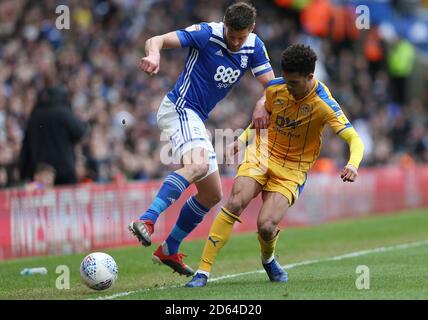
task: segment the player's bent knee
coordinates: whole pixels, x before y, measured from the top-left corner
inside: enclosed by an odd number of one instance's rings
[[[263,240],[267,241],[271,240],[275,237],[277,228],[277,225],[270,220],[265,220],[265,221],[257,223],[258,231],[258,232]]]
[[[203,199],[204,203],[207,207],[211,208],[218,204],[222,199],[223,198],[223,194],[221,190],[214,193],[211,193],[203,195]]]
[[[217,192],[213,195],[211,199],[212,199],[213,206],[217,204],[222,200],[223,196],[223,195],[222,191],[218,191],[220,192]]]
[[[235,215],[239,216],[241,213],[243,209],[243,205],[242,201],[240,197],[235,195],[231,195],[225,207],[228,210]]]

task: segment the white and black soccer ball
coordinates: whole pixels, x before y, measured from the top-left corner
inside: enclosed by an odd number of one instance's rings
[[[80,266],[80,273],[82,281],[90,288],[96,290],[104,290],[112,286],[116,280],[118,276],[118,268],[116,263],[113,258],[109,255],[105,253],[101,252],[95,252],[86,256],[83,260]]]

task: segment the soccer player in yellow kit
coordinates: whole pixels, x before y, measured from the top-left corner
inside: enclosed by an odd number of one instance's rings
[[[203,252],[199,268],[186,287],[201,287],[206,285],[215,258],[230,236],[235,222],[241,222],[240,215],[253,198],[262,193],[263,204],[257,219],[258,239],[260,243],[262,263],[271,281],[278,282],[288,282],[288,274],[273,257],[279,231],[278,225],[284,217],[286,212],[295,202],[303,190],[308,171],[314,163],[320,152],[322,131],[326,123],[350,146],[350,159],[341,172],[342,181],[355,182],[359,165],[362,159],[364,146],[358,135],[325,85],[313,77],[317,58],[315,52],[308,46],[299,44],[288,47],[282,54],[281,65],[283,76],[270,81],[265,91],[266,100],[265,107],[270,114],[270,121],[268,126],[267,135],[257,134],[253,142],[247,147],[245,160],[239,166],[230,197],[213,222]],[[233,149],[235,153],[239,147],[254,130],[250,130],[251,125],[234,144]]]

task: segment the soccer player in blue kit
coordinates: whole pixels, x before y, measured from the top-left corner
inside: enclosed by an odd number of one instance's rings
[[[152,234],[159,215],[178,199],[191,183],[195,183],[198,193],[190,197],[182,208],[176,223],[167,239],[161,244],[153,254],[153,261],[170,267],[181,275],[191,276],[195,272],[183,262],[183,254],[178,252],[179,246],[184,238],[199,224],[210,209],[222,199],[221,183],[216,156],[211,142],[208,137],[204,123],[212,109],[222,100],[249,68],[260,83],[265,87],[270,80],[274,79],[274,75],[265,46],[258,36],[252,32],[255,26],[256,10],[251,4],[239,2],[227,7],[223,22],[202,23],[193,25],[188,28],[153,37],[146,41],[145,50],[146,57],[142,58],[139,66],[142,70],[151,75],[157,74],[160,67],[160,51],[164,49],[189,47],[189,52],[184,68],[172,90],[164,97],[157,114],[158,127],[168,135],[174,159],[178,159],[183,166],[167,176],[149,208],[136,220],[129,224],[129,229],[144,246],[150,246]],[[267,128],[269,116],[264,107],[265,98],[263,96],[256,104],[252,119],[255,129]]]

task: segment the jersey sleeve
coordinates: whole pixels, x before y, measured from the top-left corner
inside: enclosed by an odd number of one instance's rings
[[[344,114],[338,102],[334,99],[329,90],[325,85],[319,82],[316,91],[320,100],[319,100],[321,115],[324,124],[327,123],[333,130],[337,134],[348,128],[352,128],[352,125]]]
[[[331,98],[330,101],[323,101],[327,104],[324,107],[325,116],[325,120],[328,124],[333,130],[336,134],[340,134],[340,133],[348,128],[352,128],[353,127],[343,112],[340,106],[335,100]]]
[[[256,37],[253,57],[251,67],[252,72],[254,75],[256,77],[261,75],[272,70],[269,57],[265,46],[261,39],[258,37]]]
[[[343,131],[337,135],[347,142],[349,146],[350,154],[348,164],[352,165],[353,166],[354,166],[357,170],[359,166],[364,154],[364,145],[361,139],[355,129],[351,128],[348,130]]]
[[[212,33],[212,28],[206,23],[202,23],[198,24],[195,24],[183,29],[175,31],[179,39],[182,47],[192,47],[198,49],[202,49],[207,44]]]
[[[265,101],[265,108],[270,114],[272,111],[272,88],[267,87],[264,92],[266,100]]]

